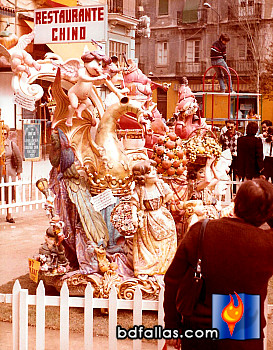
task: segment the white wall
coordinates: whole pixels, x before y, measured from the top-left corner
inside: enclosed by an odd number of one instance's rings
[[[14,107],[13,96],[14,94],[11,86],[11,82],[13,74],[10,72],[1,72],[0,75],[0,101],[1,115],[1,119],[5,121],[3,122],[6,124],[11,128],[15,128],[15,118]]]

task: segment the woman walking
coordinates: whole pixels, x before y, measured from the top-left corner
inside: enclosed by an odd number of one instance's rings
[[[9,137],[10,129],[8,125],[3,125],[2,131],[4,143],[4,154],[5,158],[4,169],[2,172],[3,178],[5,183],[8,183],[11,179],[12,183],[16,181],[16,175],[19,181],[21,179],[22,167],[22,158],[18,147],[16,143],[10,140]],[[10,223],[14,223],[15,222],[10,213],[9,208],[7,208],[7,212],[6,221]],[[9,194],[8,187],[5,187],[5,198],[7,204],[9,200]],[[12,201],[15,201],[16,197],[15,192],[15,186],[12,186]]]

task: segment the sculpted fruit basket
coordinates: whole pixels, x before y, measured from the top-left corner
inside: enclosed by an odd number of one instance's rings
[[[187,157],[191,163],[197,162],[195,163],[206,164],[206,157],[215,157],[216,161],[220,158],[222,150],[221,145],[217,141],[213,134],[208,130],[204,133],[200,132],[198,132],[187,141],[186,145],[187,153]],[[211,136],[207,135],[209,131],[213,135]]]
[[[159,137],[158,141],[153,147],[153,155],[152,159],[156,162],[157,171],[158,173],[168,177],[173,176],[181,176],[185,172],[186,168],[185,166],[187,162],[186,154],[186,150],[184,146],[185,141],[184,141],[173,132],[171,132],[166,135],[168,136],[163,136]]]

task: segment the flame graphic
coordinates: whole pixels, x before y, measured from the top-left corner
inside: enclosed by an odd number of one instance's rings
[[[236,323],[240,321],[243,315],[244,311],[244,306],[242,301],[238,294],[234,292],[237,298],[239,303],[237,307],[235,307],[233,298],[231,294],[230,295],[230,301],[228,305],[223,309],[221,316],[223,320],[227,323],[231,336],[232,336],[235,326]]]

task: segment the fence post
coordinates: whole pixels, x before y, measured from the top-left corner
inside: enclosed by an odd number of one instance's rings
[[[109,296],[109,340],[108,338],[109,344],[109,350],[117,350],[117,339],[116,335],[117,319],[117,294],[116,290],[114,286],[112,286]]]
[[[4,187],[1,186],[0,188],[0,195],[1,200],[0,202],[2,206],[5,202],[5,200]],[[4,179],[1,175],[0,180],[0,184],[2,185],[4,183]],[[2,209],[1,212],[1,214],[4,214],[4,209]]]
[[[43,350],[45,349],[45,290],[44,285],[42,279],[39,283],[36,293],[36,349]]]
[[[12,323],[13,343],[13,350],[19,350],[19,320],[20,322],[19,315],[19,293],[21,289],[21,288],[20,284],[18,280],[16,280],[13,287],[12,294]]]
[[[139,286],[137,284],[137,286],[134,293],[133,315],[133,325],[139,326],[142,325],[142,293]],[[142,340],[140,339],[135,339],[137,340],[133,340],[133,350],[141,350],[142,346]]]
[[[18,178],[16,175],[16,179],[15,194],[15,203],[17,203],[21,201],[20,196],[20,190],[21,184],[21,180],[18,180]],[[17,214],[19,211],[19,206],[16,206],[15,210]]]
[[[90,282],[89,281],[85,289],[84,310],[84,346],[85,350],[89,350],[93,349],[93,289]]]
[[[60,349],[63,350],[69,350],[69,290],[66,282],[64,282],[60,292]]]
[[[9,185],[8,188],[7,195],[8,193],[8,198],[6,199],[6,203],[12,204],[12,185]],[[13,182],[12,181],[11,177],[9,175],[8,182],[9,183]],[[12,213],[12,207],[10,207],[9,210],[10,213]]]
[[[26,203],[26,185],[23,185],[22,190],[22,202],[25,203]],[[24,206],[22,207],[23,213],[26,209],[26,206]]]
[[[19,304],[20,309],[19,316],[20,320],[19,335],[19,349],[22,350],[28,350],[28,290],[26,289],[21,289],[19,293]]]
[[[268,296],[267,296],[264,303],[264,311],[263,309],[265,320],[266,320],[266,324],[265,328],[260,332],[263,332],[264,339],[263,340],[263,350],[267,350],[268,334],[268,326],[267,324],[269,320],[268,317]]]
[[[161,286],[160,293],[159,292],[158,307],[158,325],[163,327],[164,329],[164,310],[163,306],[164,296],[164,288],[165,287]],[[164,349],[163,348],[164,344],[165,344],[165,340],[164,339],[160,339],[158,342],[158,350]]]

